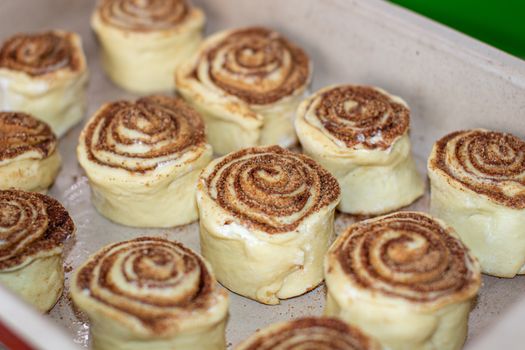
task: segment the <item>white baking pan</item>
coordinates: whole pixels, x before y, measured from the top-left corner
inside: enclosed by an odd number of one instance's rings
[[[512,132],[521,137],[525,137],[525,62],[508,55],[438,24],[383,1],[375,0],[194,0],[208,15],[208,32],[233,27],[258,24],[278,29],[303,46],[310,54],[314,63],[313,90],[329,84],[349,82],[378,85],[407,100],[412,109],[412,141],[420,170],[424,172],[424,165],[432,144],[439,137],[455,129],[481,127]],[[76,162],[75,149],[80,126],[67,134],[60,142],[60,151],[64,160],[64,166],[50,194],[60,200],[70,212],[78,228],[76,242],[67,250],[66,265],[75,268],[91,253],[106,244],[140,235],[158,235],[179,240],[198,251],[198,228],[196,224],[169,230],[133,229],[113,224],[99,215],[90,203],[90,193],[86,178]],[[95,1],[79,0],[1,0],[0,5],[0,40],[17,32],[27,32],[53,28],[61,28],[78,32],[82,35],[91,73],[88,114],[93,113],[103,102],[133,97],[114,86],[102,73],[98,57],[98,47],[89,26],[89,18]],[[479,350],[500,348],[510,349],[524,349],[525,333],[516,328],[525,322],[525,302],[518,301],[525,289],[525,278],[501,279],[485,276],[480,295],[471,316],[467,348]],[[66,291],[57,305],[45,319],[31,313],[0,291],[0,320],[6,328],[36,349],[69,349],[68,338],[80,346],[89,346],[89,326],[82,314],[74,312],[68,297],[66,279]],[[278,306],[265,306],[233,294],[227,337],[230,345],[234,345],[257,329],[276,321],[321,313],[324,305],[324,286],[308,294],[286,301]],[[338,216],[336,227],[339,232],[349,222],[349,218]],[[426,197],[411,207],[424,211],[428,205]],[[54,343],[57,338],[64,343]]]

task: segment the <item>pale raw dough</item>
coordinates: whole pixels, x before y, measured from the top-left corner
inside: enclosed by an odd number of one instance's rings
[[[231,218],[208,197],[199,190],[197,195],[200,211],[200,238],[202,253],[212,265],[219,281],[229,289],[237,293],[265,304],[279,304],[279,299],[286,299],[303,294],[315,288],[322,280],[322,259],[334,237],[333,223],[335,206],[327,207],[306,220],[293,232],[276,235],[270,235],[264,232],[252,230],[234,222],[224,225]]]
[[[211,147],[207,146],[198,152],[195,159],[190,164],[186,164],[182,161],[160,167],[159,169],[148,174],[128,174],[125,170],[104,169],[99,165],[88,162],[80,145],[78,151],[79,160],[88,175],[93,193],[92,202],[100,213],[113,221],[124,225],[136,227],[172,227],[190,223],[198,219],[198,213],[195,198],[195,189],[198,176],[204,166],[208,164],[212,157]]]
[[[0,283],[16,293],[42,313],[46,312],[54,306],[62,293],[64,282],[63,260],[61,254],[61,249],[54,252],[49,252],[45,256],[35,257],[30,263],[8,270],[0,271]]]
[[[4,161],[0,162],[0,189],[4,189],[15,188],[30,191],[45,193],[53,183],[57,175],[61,165],[61,157],[56,149],[52,155],[43,159],[33,158],[22,156],[21,159],[13,159],[8,162]]]

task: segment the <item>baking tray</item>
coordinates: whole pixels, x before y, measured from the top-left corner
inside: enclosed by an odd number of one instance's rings
[[[313,90],[330,84],[347,82],[377,85],[405,99],[412,108],[412,144],[420,172],[425,173],[425,162],[433,142],[442,135],[456,129],[482,127],[511,132],[521,137],[525,137],[525,63],[488,46],[389,3],[377,0],[264,0],[195,0],[194,4],[203,8],[208,18],[207,32],[233,27],[259,24],[277,29],[304,47],[314,62]],[[77,226],[76,240],[68,246],[66,254],[66,289],[61,299],[47,317],[49,322],[37,327],[53,327],[53,323],[60,325],[78,345],[85,347],[89,342],[89,324],[82,314],[73,310],[68,294],[69,275],[87,256],[106,244],[143,235],[161,236],[178,240],[199,251],[198,225],[194,224],[167,230],[129,228],[112,223],[98,214],[90,202],[90,191],[87,179],[77,163],[75,151],[81,126],[77,126],[60,140],[60,152],[63,157],[63,167],[50,193],[68,209]],[[98,46],[89,26],[89,18],[96,2],[85,0],[1,0],[0,5],[0,40],[15,33],[60,28],[81,33],[90,71],[88,117],[104,102],[135,97],[115,87],[101,71]],[[519,299],[525,289],[525,277],[504,280],[484,275],[483,285],[470,319],[468,345],[479,350],[488,349],[493,337],[500,343],[503,328],[508,349],[516,349],[518,332],[509,334],[509,327],[491,324]],[[306,295],[285,301],[279,306],[265,306],[231,293],[230,317],[227,330],[227,339],[230,347],[260,328],[277,321],[322,313],[325,295],[324,285]],[[520,302],[503,321],[515,326],[525,321],[525,302]],[[335,222],[338,233],[354,218],[339,214]],[[425,210],[428,206],[428,194],[410,208]],[[2,307],[6,300],[0,301],[0,319],[9,319],[8,308]],[[39,332],[41,348],[46,348],[46,329]],[[10,323],[15,328],[23,321]]]

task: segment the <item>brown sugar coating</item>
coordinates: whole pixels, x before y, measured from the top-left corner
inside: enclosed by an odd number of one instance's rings
[[[320,122],[325,130],[337,139],[345,143],[346,147],[350,148],[359,145],[369,149],[388,149],[401,136],[405,134],[409,127],[410,111],[406,106],[394,100],[386,94],[368,86],[358,86],[345,85],[332,88],[322,93],[316,98],[312,98],[310,105],[307,109],[308,113],[313,113]],[[311,107],[316,109],[310,112]]]
[[[335,178],[317,163],[307,156],[289,151],[277,146],[249,148],[233,153],[222,159],[204,179],[210,196],[218,205],[240,220],[243,224],[263,231],[270,234],[281,233],[292,231],[298,227],[302,221],[337,200],[340,195],[340,188]]]
[[[0,192],[0,224],[2,228],[0,235],[0,271],[15,268],[40,253],[46,252],[62,246],[65,240],[74,233],[75,227],[73,222],[67,211],[59,202],[52,198],[42,194],[17,190],[5,190]]]
[[[182,100],[178,98],[163,96],[150,96],[141,98],[134,102],[130,101],[119,101],[107,104],[100,109],[92,118],[86,126],[82,135],[85,141],[87,155],[89,160],[105,166],[119,168],[133,172],[144,172],[155,169],[160,165],[177,159],[187,152],[201,148],[206,144],[204,129],[204,124],[200,115]]]
[[[75,46],[73,42],[73,34],[54,31],[32,34],[18,34],[6,40],[0,50],[0,68],[4,68],[26,73],[31,76],[40,76],[62,70],[78,71],[82,64],[82,54]]]
[[[101,0],[97,10],[103,22],[109,25],[125,30],[146,32],[170,29],[175,28],[183,22],[187,18],[190,9],[186,0],[145,0],[141,1],[133,0]]]
[[[369,220],[352,225],[337,239],[328,256],[335,258],[338,264],[355,287],[390,297],[403,299],[416,303],[434,303],[443,304],[465,300],[476,294],[481,282],[479,267],[465,246],[439,223],[428,215],[416,212],[399,212],[374,220]]]
[[[207,75],[214,85],[229,94],[235,96],[249,104],[258,105],[265,105],[273,103],[304,90],[309,82],[311,71],[309,58],[303,50],[289,41],[277,32],[261,27],[251,27],[234,31],[213,46],[206,50],[199,59],[197,66],[204,62],[208,65]],[[199,80],[199,73],[193,70],[192,74]],[[218,62],[222,62],[219,66]]]
[[[138,319],[147,329],[156,334],[167,334],[177,330],[178,321],[183,320],[198,312],[204,312],[216,304],[219,296],[224,294],[210,273],[201,257],[180,243],[154,237],[141,237],[132,240],[116,243],[103,248],[84,263],[79,269],[73,282],[79,289],[87,292],[89,297],[104,305],[128,316]]]
[[[19,112],[0,112],[0,160],[6,160],[11,159],[28,152],[36,151],[41,159],[50,156],[56,150],[57,144],[57,140],[50,127],[45,123],[40,121],[28,114]]]
[[[439,170],[443,172],[450,178],[460,183],[472,191],[485,196],[499,204],[516,209],[525,209],[525,141],[510,134],[488,131],[479,129],[454,132],[438,140],[434,146],[434,155],[429,161],[429,166],[434,170]],[[515,187],[510,191],[505,191],[505,189]]]
[[[308,317],[287,322],[269,332],[262,331],[254,335],[239,348],[243,350],[269,350],[273,349],[292,350],[310,349],[323,350],[377,350],[381,349],[378,343],[367,336],[357,329],[340,320],[334,318],[320,317]]]

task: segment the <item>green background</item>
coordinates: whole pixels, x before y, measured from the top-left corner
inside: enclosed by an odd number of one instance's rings
[[[441,0],[391,0],[396,3],[458,30],[518,57],[525,59],[525,0]]]

